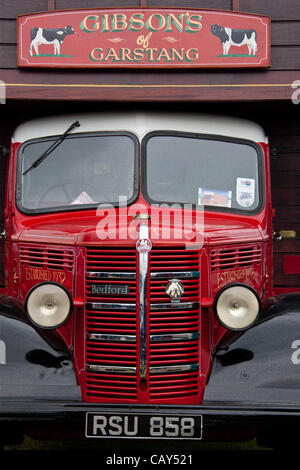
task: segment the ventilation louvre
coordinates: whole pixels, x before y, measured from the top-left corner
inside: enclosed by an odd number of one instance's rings
[[[223,248],[213,249],[211,252],[211,271],[222,270],[226,270],[236,268],[240,268],[244,267],[251,266],[256,263],[261,263],[262,249],[260,245],[242,245],[242,246]]]
[[[72,271],[74,262],[74,254],[72,250],[59,247],[54,247],[50,248],[48,247],[25,245],[20,245],[20,259],[21,265],[38,268],[60,270],[65,270]]]

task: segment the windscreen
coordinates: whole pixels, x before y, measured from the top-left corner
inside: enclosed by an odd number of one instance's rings
[[[20,206],[25,210],[33,211],[62,210],[68,210],[100,203],[118,204],[119,196],[126,197],[129,202],[135,195],[136,163],[137,154],[135,141],[132,135],[123,135],[79,134],[75,136],[69,136],[57,147],[37,166],[26,172],[39,157],[55,142],[56,138],[43,139],[39,141],[32,141],[22,145],[19,152],[18,185],[18,194],[17,198]]]
[[[177,135],[153,135],[146,140],[145,186],[147,197],[152,203],[173,203],[202,205],[216,209],[221,208],[227,210],[253,211],[257,209],[260,203],[259,184],[259,154],[256,146],[238,141],[231,141],[211,138],[182,136]]]

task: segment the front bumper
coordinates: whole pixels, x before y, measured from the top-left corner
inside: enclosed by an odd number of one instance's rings
[[[300,420],[300,407],[296,408],[292,403],[286,406],[278,405],[254,404],[245,405],[222,403],[212,403],[204,402],[199,406],[167,406],[159,405],[155,406],[135,405],[99,405],[84,403],[76,401],[65,402],[57,401],[24,401],[8,400],[0,402],[0,426],[1,434],[4,435],[6,426],[33,437],[50,439],[73,438],[85,438],[85,429],[86,413],[107,414],[145,414],[159,416],[203,416],[203,425],[202,440],[250,439],[262,435],[268,435],[281,429],[285,434],[290,431],[292,435]]]

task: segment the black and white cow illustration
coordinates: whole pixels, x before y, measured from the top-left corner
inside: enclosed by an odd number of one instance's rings
[[[257,31],[250,29],[233,29],[215,24],[211,26],[211,33],[216,36],[220,39],[223,46],[223,54],[228,55],[231,46],[239,46],[247,45],[249,53],[249,55],[256,55],[257,51]]]
[[[33,53],[33,48],[36,55],[38,55],[38,46],[42,44],[47,44],[45,45],[53,44],[54,48],[54,54],[59,56],[60,52],[60,47],[63,41],[66,36],[71,34],[75,34],[74,30],[71,26],[67,26],[63,28],[48,29],[39,27],[41,28],[36,27],[32,28],[30,32],[31,36],[31,42],[29,52],[32,57]]]

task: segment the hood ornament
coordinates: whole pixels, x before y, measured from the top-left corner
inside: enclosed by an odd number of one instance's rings
[[[150,240],[146,238],[141,238],[137,241],[136,246],[136,248],[139,253],[148,253],[152,248],[152,244]]]
[[[184,292],[184,287],[181,281],[176,279],[172,279],[168,284],[165,290],[166,294],[170,297],[171,302],[177,303],[175,302],[180,302],[180,300]]]

